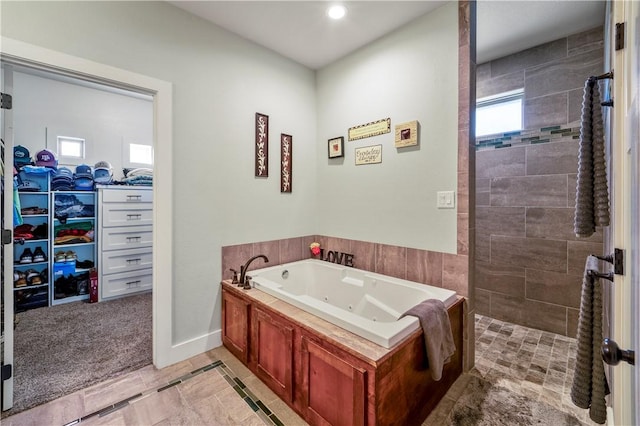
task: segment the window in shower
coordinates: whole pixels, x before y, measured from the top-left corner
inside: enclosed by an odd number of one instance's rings
[[[511,91],[491,96],[478,99],[476,105],[476,126],[475,133],[476,137],[493,134],[522,130],[523,126],[522,120],[523,114],[523,99],[524,93],[523,89]]]

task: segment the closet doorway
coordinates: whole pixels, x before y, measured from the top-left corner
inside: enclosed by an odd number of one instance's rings
[[[24,88],[25,84],[30,88],[38,86],[40,95],[47,95],[51,93],[44,93],[41,84],[51,84],[59,89],[65,85],[73,91],[92,91],[98,93],[101,97],[110,96],[119,97],[130,103],[140,102],[148,104],[142,110],[146,109],[147,113],[144,119],[144,123],[138,123],[140,127],[146,129],[147,138],[146,140],[147,144],[152,146],[157,143],[158,137],[157,138],[158,127],[163,127],[157,125],[155,118],[158,114],[158,104],[154,100],[153,95],[157,96],[157,92],[150,91],[143,94],[144,90],[137,90],[129,91],[122,87],[116,87],[114,81],[108,81],[108,84],[100,84],[101,82],[96,79],[87,78],[87,74],[79,74],[54,68],[43,67],[39,64],[33,63],[34,67],[31,67],[29,61],[22,61],[11,58],[8,62],[4,60],[6,57],[3,53],[3,73],[9,68],[11,72],[11,78],[7,78],[2,80],[12,82],[10,89],[13,91],[13,108],[11,113],[11,117],[14,121],[9,131],[12,137],[8,138],[7,151],[12,151],[13,147],[20,144],[28,149],[30,144],[35,146],[30,152],[31,156],[35,159],[36,154],[44,149],[49,149],[52,151],[57,151],[59,134],[54,135],[50,132],[57,133],[62,133],[62,136],[74,136],[69,134],[69,131],[65,132],[60,132],[53,128],[60,123],[64,126],[69,126],[69,123],[82,118],[82,113],[86,112],[101,116],[106,121],[102,130],[108,127],[122,131],[122,128],[118,128],[118,124],[117,114],[104,113],[104,102],[93,102],[94,107],[89,106],[84,108],[89,110],[84,111],[76,105],[75,116],[64,118],[63,109],[59,103],[57,107],[52,108],[49,102],[49,110],[53,109],[52,114],[54,120],[58,124],[49,126],[42,130],[41,137],[36,137],[30,136],[26,137],[20,126],[25,127],[23,123],[25,119],[24,110],[27,109],[31,113],[36,114],[30,123],[42,119],[43,112],[43,108],[46,109],[47,103],[46,96],[35,96],[33,92],[31,95],[37,101],[30,105],[21,99],[28,99],[27,92]],[[54,268],[54,262],[62,259],[56,259],[56,255],[63,250],[55,250],[63,247],[55,247],[54,225],[52,221],[51,229],[48,235],[51,241],[50,246],[41,247],[41,252],[45,253],[48,263],[46,268],[42,263],[41,268],[46,271],[43,276],[51,283],[48,288],[50,294],[41,299],[40,306],[44,299],[44,307],[40,307],[36,309],[25,309],[25,306],[18,306],[12,297],[16,291],[14,285],[16,280],[11,280],[11,274],[13,271],[14,261],[19,264],[22,259],[28,258],[28,255],[23,256],[25,250],[21,247],[14,248],[10,245],[5,246],[3,258],[8,265],[5,264],[4,272],[7,279],[3,281],[3,295],[4,309],[3,325],[5,326],[3,330],[3,364],[13,364],[13,377],[8,380],[3,380],[3,410],[6,410],[13,406],[17,409],[21,409],[26,408],[25,405],[34,405],[30,402],[21,400],[18,387],[14,386],[21,373],[20,368],[14,368],[20,365],[20,353],[12,353],[14,339],[17,349],[20,338],[20,316],[26,314],[33,314],[39,311],[44,312],[58,307],[65,308],[75,305],[85,305],[94,309],[95,311],[102,310],[101,315],[94,315],[93,321],[89,321],[80,319],[79,321],[89,325],[101,325],[104,318],[111,316],[109,312],[105,313],[104,308],[111,303],[119,303],[121,306],[123,301],[127,301],[146,296],[147,300],[145,301],[148,311],[148,334],[149,346],[151,346],[151,337],[153,333],[151,323],[151,294],[148,292],[143,292],[139,295],[128,297],[113,297],[114,300],[109,300],[109,294],[104,297],[100,297],[101,301],[95,304],[89,304],[85,302],[78,302],[74,299],[85,299],[85,292],[88,292],[85,285],[77,282],[72,282],[71,286],[79,294],[71,294],[71,303],[64,303],[65,296],[69,296],[53,285],[55,278],[54,273],[59,272],[59,268]],[[124,180],[124,176],[121,169],[126,169],[124,159],[131,154],[131,149],[128,149],[126,155],[122,153],[122,149],[123,143],[127,140],[123,134],[119,141],[114,141],[117,143],[110,143],[102,153],[98,154],[97,146],[86,145],[85,157],[83,163],[93,166],[100,161],[107,161],[112,163],[114,175],[115,180]],[[69,357],[67,363],[71,366],[77,365],[78,369],[68,376],[81,374],[83,368],[87,370],[87,364],[82,362],[86,357],[88,349],[91,345],[91,334],[103,334],[112,333],[117,327],[105,325],[101,333],[96,332],[82,333],[82,326],[78,331],[74,331],[70,334],[83,338],[78,346],[79,352],[73,356]],[[75,251],[76,256],[74,260],[73,252],[70,259],[79,262],[84,262],[79,266],[89,266],[85,269],[91,269],[89,263],[93,262],[95,267],[101,270],[101,258],[105,256],[100,246],[100,232],[94,232],[95,237],[94,244],[96,247],[93,251],[87,247],[91,244],[82,247],[78,246],[78,250],[65,250],[65,254]],[[62,194],[52,190],[51,179],[44,178],[45,185],[40,187],[40,191],[32,191],[39,195],[44,194],[44,198],[49,197],[48,201],[43,201],[43,206],[38,208],[50,207],[51,212],[46,213],[42,212],[42,224],[48,221],[47,214],[56,220],[60,219],[55,216],[55,197]],[[145,192],[137,193],[125,192],[124,200],[142,201],[146,201],[150,207],[148,215],[152,218],[156,216],[154,211],[156,207],[156,201],[151,201],[153,197],[148,197]],[[162,361],[157,359],[156,355],[156,350],[157,340],[165,341],[169,340],[160,336],[160,340],[156,334],[153,340],[153,349],[147,348],[147,365],[153,361],[157,366],[162,366]],[[54,317],[57,319],[51,325],[57,327],[58,332],[62,329],[70,328],[71,323],[80,318],[76,316],[71,316],[69,321],[60,320],[60,317]],[[100,213],[101,205],[97,195],[94,199],[93,210],[94,216],[91,218],[95,220],[94,225],[96,228],[100,226]],[[78,164],[70,161],[66,158],[61,157],[57,159],[60,167],[66,166],[73,171]],[[81,204],[85,209],[91,205],[91,201],[90,190],[82,194],[82,200],[75,207]],[[124,279],[124,285],[135,288],[146,282],[135,279]],[[111,211],[104,211],[103,218],[111,220],[111,225],[118,222],[118,216]],[[141,145],[145,145],[144,137],[131,131],[129,137],[136,140]],[[124,319],[126,315],[140,309],[119,307],[119,309],[122,313]],[[119,198],[111,195],[104,198],[105,203],[111,202],[118,204]],[[154,277],[153,282],[158,281],[155,277],[157,272],[155,265],[147,271],[150,277]],[[140,217],[146,217],[147,212],[135,211],[129,217],[137,218]],[[131,264],[144,263],[144,256],[138,256],[128,263]],[[51,375],[59,378],[60,365],[53,366]],[[116,346],[118,338],[116,334],[113,337],[107,340],[109,346]],[[14,312],[18,322],[14,334],[11,326],[14,318]],[[11,171],[12,154],[11,153],[7,157],[8,171]],[[39,369],[42,370],[42,364],[46,363],[48,358],[45,355],[42,360],[38,362]],[[3,221],[4,228],[11,228],[11,218],[7,221]],[[91,139],[96,140],[101,139],[93,135],[85,138],[85,143]],[[42,281],[42,271],[39,272],[42,288],[47,288]],[[54,388],[58,388],[60,384],[60,380],[53,382]],[[135,241],[145,238],[136,236],[128,241]],[[101,277],[104,284],[108,282],[110,277]],[[42,346],[39,351],[46,353],[48,347]],[[2,414],[13,414],[18,411],[15,409]],[[158,295],[153,294],[154,304],[157,303]],[[17,391],[16,399],[12,399],[13,390]],[[3,219],[7,214],[8,208],[3,210]],[[32,125],[30,131],[38,128],[40,126]],[[127,212],[119,212],[126,218]],[[69,197],[63,197],[63,201],[68,201]],[[35,207],[39,206],[40,202],[35,202]],[[154,284],[154,294],[158,290]],[[149,190],[148,193],[152,195],[154,191]],[[55,147],[51,146],[54,142],[51,140],[55,140]],[[10,177],[4,180],[11,182]],[[38,341],[34,341],[33,344],[38,345]],[[136,166],[136,164],[127,164],[130,166]],[[104,343],[101,345],[104,353]],[[145,87],[154,87],[153,84]],[[80,105],[81,100],[76,99]],[[157,244],[152,240],[153,246]],[[70,217],[68,222],[73,222]],[[101,127],[94,123],[95,127]],[[151,225],[153,229],[157,225]],[[154,259],[158,254],[154,253]],[[149,277],[149,288],[151,281]],[[21,83],[23,90],[20,90]],[[93,253],[93,260],[90,258]],[[153,359],[150,357],[153,352]],[[112,74],[114,70],[109,70]],[[100,75],[100,71],[95,74]],[[52,88],[51,92],[56,92]],[[21,139],[26,139],[23,143]],[[94,155],[91,156],[92,149]],[[14,256],[14,260],[9,258]],[[138,308],[142,305],[138,303]],[[154,246],[153,253],[156,251]],[[70,58],[64,58],[63,61]],[[56,63],[55,60],[50,63]],[[128,81],[126,78],[122,81]],[[167,198],[170,200],[170,194]],[[5,89],[3,86],[3,94]],[[73,96],[77,96],[76,92]],[[79,137],[76,139],[84,139]],[[71,195],[66,193],[63,195]],[[82,387],[86,387],[85,383]],[[112,374],[107,372],[107,375]],[[81,76],[84,78],[77,78]],[[170,265],[168,269],[170,272]],[[115,294],[119,296],[122,294]]]

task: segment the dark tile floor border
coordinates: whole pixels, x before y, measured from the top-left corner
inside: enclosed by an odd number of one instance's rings
[[[188,380],[204,372],[217,368],[225,380],[258,416],[267,425],[283,426],[283,422],[231,371],[232,370],[219,359],[209,364],[178,378],[169,381],[166,385],[130,396],[122,400],[62,425],[65,426],[71,426],[76,425],[95,417],[104,417],[137,401],[156,393],[164,391]]]

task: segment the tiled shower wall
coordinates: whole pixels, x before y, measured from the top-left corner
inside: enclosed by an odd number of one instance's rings
[[[477,97],[482,97],[524,87],[524,119],[525,131],[479,138],[476,142],[476,248],[475,256],[476,312],[495,318],[568,336],[575,337],[584,264],[588,254],[603,254],[602,229],[588,239],[576,239],[573,230],[580,115],[584,83],[589,76],[603,73],[603,31],[600,27],[480,65],[477,74]]]

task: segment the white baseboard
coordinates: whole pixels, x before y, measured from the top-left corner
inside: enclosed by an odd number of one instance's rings
[[[166,350],[159,349],[159,352],[154,360],[154,366],[157,368],[163,368],[205,352],[222,345],[221,334],[221,328],[208,334],[191,339],[187,341],[172,345],[170,349]]]

